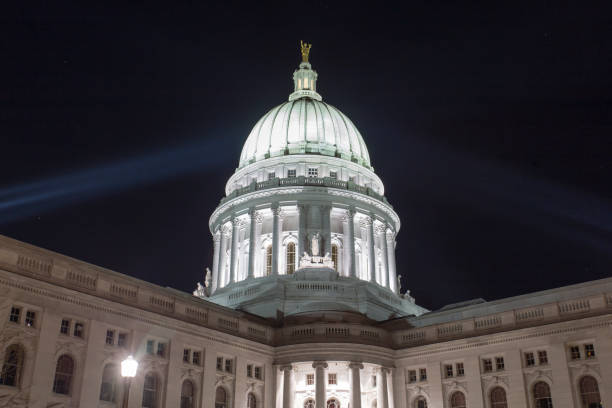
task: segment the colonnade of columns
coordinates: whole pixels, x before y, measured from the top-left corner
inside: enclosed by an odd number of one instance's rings
[[[362,266],[364,273],[361,277],[386,287],[398,294],[395,264],[395,233],[385,220],[377,219],[373,213],[358,213],[353,207],[343,210],[324,204],[297,203],[297,239],[296,262],[308,250],[310,234],[319,233],[322,238],[321,255],[332,254],[332,210],[336,215],[342,210],[345,214],[341,218],[344,260],[342,274],[355,278],[359,277],[356,262],[355,242],[356,238],[355,229],[356,217],[360,222],[358,226],[365,228],[360,235],[362,244],[367,245],[368,264]],[[240,251],[246,252],[246,248],[241,246],[247,238],[240,239],[241,232],[248,228],[248,256],[246,268],[246,279],[253,279],[257,274],[258,254],[261,250],[262,225],[264,216],[271,217],[271,263],[270,274],[275,275],[281,274],[281,262],[283,242],[283,222],[286,215],[282,206],[275,202],[267,209],[250,208],[247,214],[235,215],[227,222],[217,227],[213,235],[214,245],[212,280],[212,292],[222,287],[245,278],[245,269],[240,268],[242,274],[239,276]],[[290,212],[294,213],[295,209],[291,207]]]

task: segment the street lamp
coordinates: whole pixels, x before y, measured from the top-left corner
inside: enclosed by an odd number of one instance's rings
[[[132,379],[136,374],[138,366],[138,361],[135,360],[131,354],[126,359],[121,362],[121,375],[124,379],[124,390],[122,408],[128,408],[129,391]]]

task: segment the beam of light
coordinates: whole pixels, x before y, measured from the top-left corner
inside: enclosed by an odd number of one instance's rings
[[[0,223],[12,222],[22,218],[86,200],[103,195],[116,193],[136,186],[154,183],[192,172],[216,168],[224,161],[233,160],[223,155],[223,141],[216,137],[215,139],[187,144],[161,151],[157,151],[99,166],[88,168],[62,175],[58,175],[28,183],[0,188]]]

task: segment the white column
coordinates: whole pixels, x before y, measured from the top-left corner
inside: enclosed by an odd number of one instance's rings
[[[283,403],[282,408],[292,408],[293,396],[291,390],[292,381],[291,377],[292,367],[291,365],[287,365],[280,368],[283,373]]]
[[[222,288],[224,281],[224,275],[226,272],[225,264],[226,266],[227,248],[228,230],[224,225],[220,230],[221,234],[220,235],[220,252],[218,265],[217,270],[218,270],[217,283],[217,289]]]
[[[212,284],[211,294],[215,292],[218,287],[219,263],[220,251],[220,247],[221,233],[220,228],[217,228],[213,235],[214,247],[213,257]]]
[[[237,267],[238,261],[238,243],[240,224],[240,218],[236,217],[232,219],[232,238],[230,260],[230,270],[229,283],[235,282],[236,278]]]
[[[316,407],[326,407],[326,385],[325,370],[328,366],[327,362],[321,361],[315,361],[312,366],[315,370],[315,397]]]
[[[368,231],[368,240],[369,260],[370,282],[376,283],[376,265],[375,248],[375,244],[373,226],[373,217],[365,217],[364,222]]]
[[[299,219],[298,236],[298,247],[296,251],[297,255],[297,259],[299,260],[306,250],[305,244],[306,240],[306,228],[307,206],[303,204],[298,204]]]
[[[273,219],[272,256],[272,275],[278,275],[279,273],[280,250],[282,229],[281,209],[278,204],[274,204],[272,208],[273,215]]]
[[[387,374],[389,373],[389,369],[384,367],[380,367],[377,371],[377,399],[378,403],[377,408],[389,408],[389,399],[388,397],[389,393],[387,381]]]
[[[386,224],[383,224],[377,231],[380,239],[382,260],[381,277],[385,286],[390,289],[391,281],[392,277],[389,271],[389,265],[388,248],[386,234]]]
[[[250,219],[249,244],[249,249],[248,270],[247,279],[251,279],[254,278],[254,274],[256,257],[256,253],[258,245],[256,245],[259,240],[257,234],[257,224],[259,215],[255,209],[251,208],[249,212]]]
[[[326,205],[321,207],[322,225],[324,245],[323,251],[323,255],[329,254],[331,257],[331,222],[330,218],[331,214],[331,206]]]
[[[396,293],[399,294],[401,288],[399,287],[397,279],[395,257],[395,245],[394,234],[391,229],[387,229],[385,244],[386,242],[387,254],[388,268],[390,289]]]
[[[359,363],[350,363],[349,367],[351,371],[351,385],[350,408],[361,408],[361,395],[360,370],[364,368],[363,364]]]
[[[354,226],[354,222],[355,210],[351,207],[347,212],[347,231],[345,231],[346,245],[345,245],[347,252],[348,260],[347,264],[349,276],[354,278],[358,276],[356,275],[355,260],[355,243]]]

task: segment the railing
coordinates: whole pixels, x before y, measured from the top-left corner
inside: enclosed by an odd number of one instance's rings
[[[350,181],[343,181],[328,177],[319,178],[313,177],[298,176],[290,178],[275,178],[270,180],[259,182],[254,181],[250,184],[244,187],[237,188],[227,196],[221,199],[221,205],[230,200],[242,195],[261,190],[280,187],[293,186],[310,186],[334,188],[357,192],[374,198],[389,205],[388,201],[383,195],[379,194],[370,188],[358,185]]]

